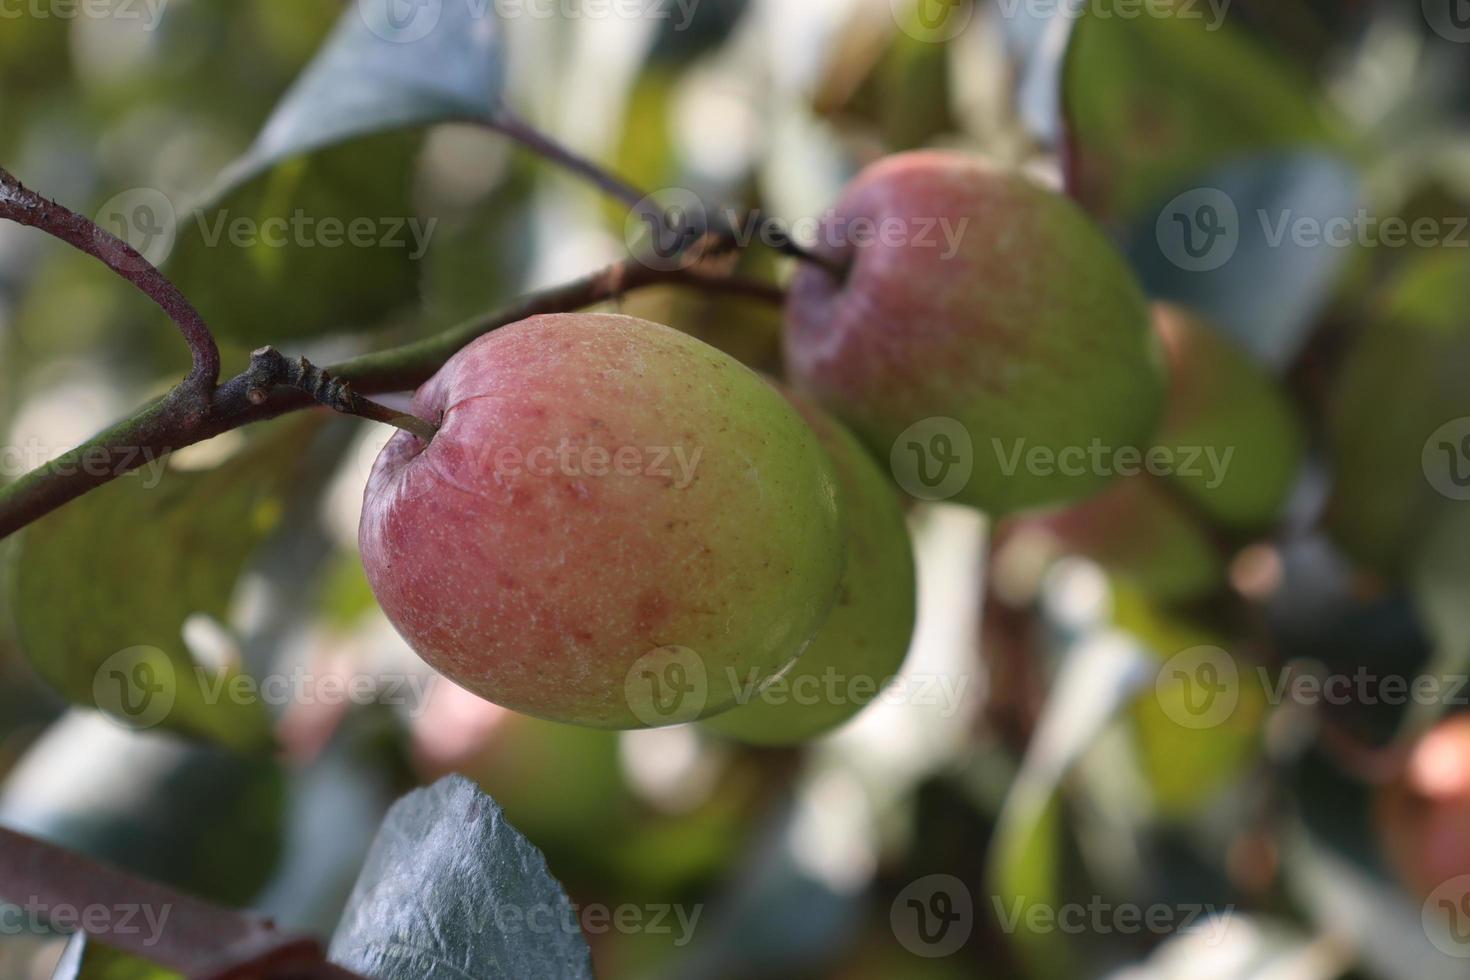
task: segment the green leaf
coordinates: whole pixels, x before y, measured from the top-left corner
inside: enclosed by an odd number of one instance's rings
[[[1470,374],[1470,331],[1463,314],[1470,297],[1470,265],[1462,249],[1443,248],[1414,255],[1401,270],[1351,349],[1333,385],[1327,415],[1327,430],[1336,482],[1327,525],[1335,542],[1353,557],[1387,574],[1403,574],[1434,533],[1434,526],[1444,512],[1466,506],[1457,479],[1465,458],[1457,449],[1470,428],[1470,392],[1464,381]]]
[[[166,472],[158,459],[53,513],[26,530],[14,555],[11,586],[20,648],[40,675],[73,703],[101,709],[133,727],[161,726],[240,749],[260,749],[272,743],[267,715],[259,701],[228,697],[233,667],[218,676],[196,664],[182,638],[183,623],[195,613],[225,620],[236,582],[257,545],[277,526],[297,462],[299,447],[319,421],[306,416],[283,424],[233,459],[209,472]],[[97,465],[117,465],[125,461],[116,455],[94,457]]]
[[[408,795],[393,806],[372,848],[330,947],[331,961],[379,980],[491,980],[532,977],[591,978],[590,954],[577,922],[576,912],[559,883],[549,873],[543,856],[505,819],[500,807],[465,778],[454,776]]]
[[[1126,19],[1088,11],[1074,24],[1062,87],[1070,136],[1075,193],[1090,211],[1108,221],[1127,220],[1155,201],[1157,194],[1234,155],[1271,148],[1331,146],[1335,141],[1324,113],[1310,95],[1312,87],[1271,54],[1225,23],[1211,24],[1209,17],[1149,16]]]
[[[254,175],[275,164],[335,144],[376,133],[460,119],[494,120],[504,82],[501,30],[491,5],[462,2],[415,4],[405,20],[393,12],[398,0],[361,0],[348,5],[324,47],[283,98],[248,153],[227,172],[226,181],[232,183]]]
[[[229,188],[185,218],[166,270],[221,337],[250,347],[330,333],[369,330],[412,305],[418,295],[419,259],[434,227],[414,213],[410,191],[420,139],[411,133],[382,134],[293,159]],[[346,232],[355,227],[363,232],[355,239]]]
[[[419,266],[435,226],[415,213],[411,191],[421,128],[450,121],[495,119],[504,79],[500,28],[491,5],[456,3],[409,5],[406,20],[393,0],[365,0],[348,4],[330,38],[274,111],[251,148],[222,175],[205,203],[182,219],[168,271],[222,337],[248,345],[377,327],[418,299]]]
[[[144,961],[105,946],[82,933],[73,934],[52,976],[52,980],[182,980],[182,975]]]
[[[1100,631],[1078,642],[1069,652],[1053,684],[1035,734],[1001,812],[989,852],[985,876],[990,892],[1015,924],[1014,942],[1034,973],[1043,976],[1076,974],[1066,966],[1067,954],[1050,930],[1032,931],[1029,911],[1037,907],[1056,909],[1060,903],[1061,828],[1060,789],[1064,778],[1120,713],[1152,679],[1152,667],[1146,654],[1121,633]]]

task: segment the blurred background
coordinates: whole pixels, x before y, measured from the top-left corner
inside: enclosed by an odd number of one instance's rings
[[[1175,361],[1176,399],[1203,392],[1217,441],[1281,440],[1280,494],[1248,526],[1182,508],[1131,477],[1077,510],[993,525],[977,512],[943,502],[912,507],[921,619],[902,679],[851,725],[798,751],[748,749],[687,727],[615,734],[551,725],[491,706],[431,677],[376,609],[355,553],[361,488],[388,429],[310,413],[229,435],[147,466],[0,550],[0,821],[299,929],[330,935],[386,807],[402,793],[452,771],[475,779],[545,856],[580,908],[600,977],[614,978],[1218,978],[1431,980],[1470,973],[1470,510],[1470,46],[1464,0],[1095,0],[1079,12],[1060,0],[694,0],[633,4],[531,0],[497,11],[507,100],[523,117],[646,190],[678,188],[794,221],[823,213],[858,168],[887,153],[929,145],[985,154],[1070,194],[1114,236],[1152,296],[1185,313],[1221,351]],[[627,209],[480,126],[441,124],[357,138],[296,163],[269,159],[226,188],[259,214],[280,194],[323,210],[436,221],[422,256],[387,267],[353,249],[199,247],[178,215],[219,188],[352,5],[335,0],[33,0],[0,6],[0,163],[31,186],[121,232],[173,275],[216,325],[231,369],[267,339],[325,362],[422,336],[627,254]],[[0,484],[82,441],[182,376],[188,354],[153,306],[90,259],[27,229],[0,225]],[[174,660],[279,683],[237,703],[177,705],[173,722],[133,732],[90,708],[106,696],[56,666],[81,651],[98,662],[140,644]],[[766,371],[779,372],[779,311],[758,303],[657,289],[624,299],[621,310],[683,328]],[[62,948],[56,936],[0,925],[0,977],[49,978]],[[742,254],[742,272],[784,282],[789,262],[759,247]]]

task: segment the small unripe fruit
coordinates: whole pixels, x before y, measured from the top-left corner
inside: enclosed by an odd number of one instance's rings
[[[369,581],[385,613],[420,656],[459,685],[503,706],[547,719],[604,728],[634,728],[706,717],[731,706],[743,678],[773,676],[799,655],[835,600],[843,559],[833,472],[815,436],[779,394],[750,370],[700,341],[648,321],[613,315],[571,314],[532,318],[487,335],[458,353],[415,397],[414,413],[441,427],[428,446],[404,432],[394,437],[377,461],[367,488],[359,541]]]
[[[1219,332],[1180,307],[1156,303],[1153,324],[1170,364],[1170,389],[1163,421],[1149,449],[1131,460],[1120,481],[1074,507],[1022,520],[1046,527],[1066,551],[1088,557],[1153,598],[1176,603],[1198,599],[1224,585],[1226,578],[1225,558],[1214,538],[1214,529],[1249,530],[1266,525],[1279,516],[1294,484],[1304,453],[1305,436],[1292,408],[1273,377]]]
[[[972,447],[974,470],[956,499],[999,513],[1077,500],[1101,488],[1112,475],[1093,466],[1057,465],[1100,445],[1106,450],[1145,446],[1158,419],[1164,385],[1145,298],[1123,258],[1073,202],[963,154],[927,151],[890,156],[859,175],[826,221],[818,251],[848,270],[842,280],[814,263],[803,266],[793,285],[784,340],[788,368],[799,387],[818,397],[884,460],[909,427],[935,419],[954,419],[964,427]]]
[[[812,401],[788,390],[783,391],[815,432],[836,471],[847,558],[837,603],[800,660],[755,699],[706,722],[706,728],[757,745],[789,745],[805,741],[831,730],[858,714],[897,672],[905,658],[913,632],[916,610],[915,566],[903,511],[891,482],[853,435]]]

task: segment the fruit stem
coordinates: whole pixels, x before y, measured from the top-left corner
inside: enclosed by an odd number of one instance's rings
[[[437,427],[410,413],[401,412],[357,394],[349,384],[333,376],[304,357],[289,359],[272,347],[267,346],[252,352],[247,399],[254,405],[262,405],[269,401],[272,387],[283,386],[302,390],[320,404],[339,412],[391,425],[410,433],[427,445],[437,433]]]
[[[796,242],[779,220],[762,215],[757,212],[755,216],[764,230],[764,236],[777,252],[797,259],[815,266],[826,272],[840,285],[846,281],[851,267],[849,263],[844,262],[834,257],[822,255]]]

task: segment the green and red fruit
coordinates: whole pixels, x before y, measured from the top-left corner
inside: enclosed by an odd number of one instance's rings
[[[782,676],[748,702],[705,723],[705,727],[738,740],[761,745],[793,745],[826,733],[857,715],[897,673],[908,651],[916,616],[916,586],[914,560],[903,509],[890,480],[852,434],[811,400],[785,388],[781,389],[816,434],[835,469],[847,558],[837,603],[803,656]]]
[[[844,563],[835,477],[817,438],[783,398],[753,372],[708,345],[661,325],[621,315],[569,314],[531,318],[487,335],[459,352],[414,398],[414,413],[440,427],[428,445],[406,433],[397,434],[378,459],[367,487],[359,540],[369,581],[386,614],[419,655],[451,680],[488,700],[537,717],[601,728],[632,728],[695,720],[731,707],[744,678],[775,676],[801,653],[834,602]]]
[[[1066,198],[971,156],[928,150],[889,157],[859,174],[825,222],[818,253],[843,271],[840,277],[817,263],[804,264],[793,284],[783,341],[791,377],[852,428],[885,461],[901,438],[939,419],[955,421],[970,446],[947,444],[946,452],[968,458],[973,470],[954,497],[997,514],[1080,500],[1103,487],[1111,475],[1096,468],[1052,465],[1098,445],[1107,450],[1148,445],[1163,403],[1164,377],[1145,298],[1126,262],[1081,210]]]

